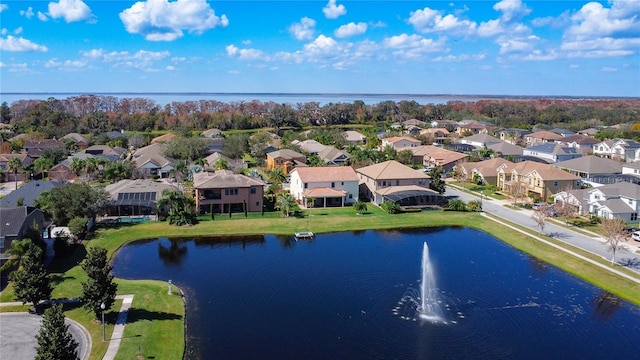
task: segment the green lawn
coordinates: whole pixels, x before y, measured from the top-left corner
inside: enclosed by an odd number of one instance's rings
[[[351,208],[304,210],[300,217],[283,217],[276,213],[250,214],[247,219],[243,214],[217,215],[214,220],[204,215],[196,226],[176,227],[163,222],[153,222],[123,225],[99,229],[92,238],[77,248],[73,257],[54,261],[51,270],[55,286],[53,298],[78,297],[85,275],[78,265],[86,253],[85,247],[98,246],[106,248],[111,257],[122,245],[135,240],[161,237],[187,237],[262,234],[291,235],[297,231],[311,231],[318,233],[358,230],[440,226],[461,226],[477,228],[501,239],[507,243],[540,259],[559,267],[627,300],[640,304],[640,285],[598,268],[593,265],[564,253],[517,231],[501,226],[477,213],[465,213],[434,211],[390,215],[371,205],[367,213],[359,215]],[[167,294],[167,283],[155,281],[133,281],[118,279],[118,294],[135,294],[118,359],[130,359],[140,355],[146,358],[165,359],[181,358],[185,347],[184,336],[184,305],[180,296]],[[101,342],[101,328],[84,309],[76,305],[67,307],[66,315],[82,323],[90,331],[93,340],[92,359],[101,359],[106,349],[106,343]],[[12,290],[10,286],[0,293],[0,301],[13,301]],[[107,314],[112,325],[120,305],[119,300]],[[27,307],[1,308],[0,311],[23,311]]]

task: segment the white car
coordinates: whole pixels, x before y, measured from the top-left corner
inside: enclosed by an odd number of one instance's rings
[[[636,241],[639,241],[640,243],[640,231],[636,231],[632,233],[631,238]]]

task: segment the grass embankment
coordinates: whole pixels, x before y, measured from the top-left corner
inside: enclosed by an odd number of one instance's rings
[[[486,232],[521,250],[582,278],[620,297],[640,305],[640,285],[551,247],[515,230],[500,225],[475,213],[462,213],[437,211],[388,215],[378,208],[372,207],[367,214],[357,215],[352,208],[336,209],[313,209],[306,211],[304,217],[278,217],[274,214],[250,214],[248,219],[242,214],[234,214],[231,219],[226,215],[219,215],[212,221],[204,217],[198,225],[187,227],[178,227],[163,223],[150,222],[99,230],[93,240],[84,243],[88,246],[100,246],[106,248],[111,256],[123,245],[134,240],[162,237],[186,237],[261,234],[290,235],[297,231],[311,231],[318,233],[358,230],[442,226],[462,226],[475,228]],[[159,359],[179,359],[184,349],[184,309],[180,296],[167,296],[167,283],[154,281],[132,281],[118,279],[120,294],[134,294],[134,299],[117,359],[130,359],[137,355],[139,347],[143,356]],[[56,262],[51,266],[55,285],[54,297],[78,297],[85,275],[78,265],[86,253],[81,246],[73,258]],[[101,325],[93,322],[89,313],[77,306],[67,311],[67,316],[80,322],[90,331],[93,340],[92,359],[100,359],[106,350],[107,345],[101,341]],[[108,314],[109,323],[113,324],[121,302],[119,301]],[[13,301],[11,287],[0,294],[1,301]],[[107,327],[107,335],[113,328]],[[0,311],[11,310],[4,308]]]

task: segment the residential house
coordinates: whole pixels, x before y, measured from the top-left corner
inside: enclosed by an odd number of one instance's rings
[[[633,162],[629,163],[619,163],[621,167],[621,173],[624,174],[628,174],[640,177],[640,162]]]
[[[317,154],[321,151],[325,149],[326,145],[322,144],[319,142],[315,140],[311,139],[306,139],[308,140],[299,141],[301,140],[295,140],[290,143],[293,145],[298,146],[301,150],[306,152],[310,154]]]
[[[0,199],[0,207],[34,206],[35,200],[44,192],[46,192],[63,185],[61,182],[41,180],[32,180],[24,183],[17,189]]]
[[[567,129],[559,128],[555,128],[550,130],[549,131],[557,134],[563,137],[566,137],[575,135],[575,132],[573,132]]]
[[[10,141],[4,140],[0,135],[0,154],[12,153],[11,143]]]
[[[142,179],[130,180],[132,179],[125,179],[113,184],[108,185],[104,188],[110,195],[111,201],[108,206],[107,211],[107,215],[111,217],[140,216],[148,217],[155,216],[158,212],[158,203],[162,197],[165,190],[172,191],[180,191],[177,187],[171,184],[164,182],[159,182]]]
[[[521,161],[523,154],[523,148],[517,145],[514,145],[510,143],[504,141],[499,143],[489,145],[487,148],[493,150],[497,157],[508,158],[510,161],[517,162]]]
[[[405,132],[410,136],[414,137],[419,135],[423,129],[422,127],[413,125],[406,125],[405,128],[404,132]]]
[[[589,212],[601,218],[610,219],[617,218],[622,219],[626,222],[637,222],[640,205],[640,185],[626,182],[622,182],[594,188],[587,191],[587,195],[589,207]]]
[[[560,140],[556,140],[556,142],[565,146],[580,149],[581,152],[586,153],[584,154],[593,152],[593,146],[600,142],[593,137],[577,134],[566,136]]]
[[[286,175],[292,170],[296,167],[301,166],[306,166],[306,159],[304,155],[292,150],[288,149],[281,149],[266,154],[267,162],[267,170],[272,171],[277,168],[282,170],[285,175]]]
[[[151,140],[151,144],[158,143],[166,143],[171,141],[178,137],[177,136],[177,135],[173,133],[168,133],[155,137]]]
[[[509,193],[523,193],[526,195],[536,194],[542,201],[563,190],[575,189],[580,187],[581,182],[579,177],[551,165],[530,161],[524,161],[499,168],[498,173],[498,181],[497,185],[500,190]]]
[[[93,145],[88,147],[82,151],[84,153],[94,155],[99,158],[107,159],[105,160],[109,161],[113,161],[124,158],[127,149],[120,147],[113,147],[106,145]]]
[[[489,146],[495,144],[502,142],[500,139],[484,133],[481,133],[473,135],[460,139],[460,143],[464,144],[468,144],[474,146],[478,148],[484,148]]]
[[[516,145],[522,141],[524,141],[524,136],[533,133],[528,130],[519,129],[515,128],[510,128],[508,129],[504,129],[498,132],[498,137],[503,141],[515,145]]]
[[[602,158],[594,155],[589,155],[556,163],[555,166],[577,176],[581,177],[583,179],[588,179],[600,176],[604,176],[614,174],[619,174],[623,173],[622,169],[622,165],[620,162],[606,158]]]
[[[566,147],[560,144],[552,142],[533,145],[523,149],[523,156],[532,156],[550,162],[555,162],[564,161],[576,158],[581,157],[583,154],[573,147]]]
[[[202,172],[193,174],[193,187],[195,192],[196,206],[199,213],[212,213],[251,212],[257,212],[262,211],[263,207],[264,188],[266,184],[261,180],[240,174],[235,174],[229,170],[218,170],[214,172]]]
[[[124,130],[119,131],[115,130],[109,131],[106,135],[109,140],[114,140],[127,138],[126,134],[124,134]]]
[[[472,181],[476,183],[480,183],[490,185],[497,186],[498,176],[498,170],[504,166],[513,166],[514,163],[508,160],[501,158],[494,158],[478,162],[463,162],[456,165],[456,169],[461,172],[467,181]]]
[[[4,171],[6,175],[5,179],[7,182],[14,181],[22,181],[26,180],[29,176],[24,170],[33,164],[33,159],[29,155],[24,153],[18,154],[9,153],[7,154],[0,154],[0,170]],[[20,162],[22,170],[19,170],[17,174],[9,170],[9,163],[12,158],[17,158]]]
[[[357,145],[362,144],[366,142],[366,136],[356,131],[352,130],[348,130],[343,133],[343,134],[345,138],[345,144],[348,145],[352,145],[350,144]]]
[[[469,121],[465,123],[460,122],[457,128],[456,133],[461,137],[473,135],[483,133],[487,133],[487,127],[479,122],[473,121]]]
[[[403,125],[407,128],[410,126],[414,126],[416,127],[423,128],[428,125],[427,124],[426,122],[413,118],[412,119],[406,120],[402,122],[402,126]]]
[[[66,149],[65,144],[55,139],[45,139],[43,140],[33,140],[25,141],[23,145],[23,151],[33,159],[40,157],[42,152],[46,149],[58,148],[66,154]]]
[[[77,174],[73,171],[71,165],[75,159],[82,160],[92,159],[101,160],[109,162],[119,160],[115,157],[108,157],[99,155],[95,155],[82,151],[70,156],[66,159],[55,165],[46,172],[50,180],[61,182],[68,182],[73,180],[77,178]],[[97,170],[102,170],[104,165],[100,164]]]
[[[428,145],[422,145],[411,149],[411,150],[414,155],[414,162],[422,164],[427,167],[442,166],[445,172],[452,171],[455,165],[463,161],[468,155],[442,148],[438,146]]]
[[[352,204],[358,200],[359,190],[359,178],[355,171],[349,166],[328,166],[324,167],[301,167],[293,169],[290,174],[291,178],[289,191],[299,204],[306,207],[309,199],[313,199],[313,207],[341,207]]]
[[[90,142],[89,139],[82,135],[78,133],[72,133],[69,133],[60,139],[64,142],[69,141],[73,142],[78,149],[84,149],[88,147]]]
[[[561,140],[562,136],[558,134],[548,131],[539,131],[531,133],[524,136],[525,142],[528,147],[533,145],[540,144],[548,142],[553,142],[557,140]]]
[[[175,160],[167,157],[163,153],[166,145],[164,143],[156,142],[144,147],[137,149],[133,155],[132,160],[134,163],[134,170],[137,176],[144,177],[152,177],[167,178],[174,169]]]
[[[402,136],[403,137],[396,136],[392,137],[384,138],[383,137],[381,147],[384,148],[390,146],[399,152],[403,150],[413,148],[421,145],[421,141],[416,139],[412,137]]]
[[[438,193],[429,188],[430,178],[421,171],[413,169],[394,160],[384,162],[357,169],[356,170],[359,177],[360,197],[370,199],[370,201],[377,205],[381,205],[386,201],[394,202],[403,207],[424,207],[432,205],[438,205],[442,203],[443,197]]]
[[[588,198],[586,198],[587,192],[592,189],[572,189],[574,190],[562,191],[553,195],[554,204],[565,204],[572,206],[575,210],[575,214],[584,214],[588,212],[589,206],[588,202]]]
[[[37,229],[39,234],[50,226],[51,222],[46,220],[43,211],[34,207],[28,206],[22,206],[18,207],[0,207],[0,240],[0,266],[9,259],[9,254],[6,254],[6,250],[11,248],[12,241],[21,239],[26,237],[29,228]]]
[[[458,124],[456,121],[450,120],[435,120],[430,123],[431,128],[445,128],[451,133],[457,132]]]
[[[600,130],[595,128],[589,128],[582,130],[578,131],[578,134],[594,137]]]
[[[336,148],[332,146],[325,146],[325,148],[318,153],[318,157],[327,165],[339,166],[348,164],[350,158],[350,154],[345,151]]]
[[[422,129],[420,134],[425,136],[429,139],[434,143],[438,144],[442,144],[450,138],[451,134],[446,128],[429,128],[427,129]]]
[[[223,132],[219,129],[213,128],[211,129],[210,129],[203,131],[201,135],[206,138],[218,138],[223,136]]]
[[[610,157],[613,159],[617,159],[621,161],[630,162],[636,161],[640,159],[640,143],[633,140],[624,139],[620,139],[615,142],[612,148]]]
[[[613,150],[613,148],[616,143],[619,139],[610,139],[594,144],[593,147],[593,153],[596,155],[603,157],[612,158]]]
[[[204,158],[205,161],[204,170],[209,171],[215,171],[217,165],[220,160],[227,164],[227,168],[232,170],[237,169],[245,168],[247,166],[242,159],[232,159],[226,156],[221,153],[216,151]]]

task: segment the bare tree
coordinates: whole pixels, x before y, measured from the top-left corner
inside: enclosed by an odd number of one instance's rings
[[[540,230],[540,233],[543,234],[544,232],[544,228],[546,224],[546,220],[549,216],[549,212],[547,208],[545,207],[541,207],[534,210],[532,215],[531,217],[536,223]]]
[[[516,180],[512,180],[507,183],[507,187],[509,195],[512,196],[512,197],[514,201],[513,205],[516,206],[518,200],[524,197],[526,193],[526,185]]]
[[[567,187],[564,191],[565,194],[563,198],[557,199],[556,203],[554,204],[554,208],[558,216],[563,217],[565,221],[565,225],[568,225],[568,220],[573,217],[578,211],[577,207],[573,202],[572,204],[572,199],[577,199],[575,200],[580,201],[575,194],[574,189]]]
[[[612,219],[602,219],[601,225],[602,235],[606,242],[609,246],[613,254],[612,259],[612,266],[615,262],[616,251],[620,248],[625,237],[624,228],[625,224],[624,220],[617,218]]]

